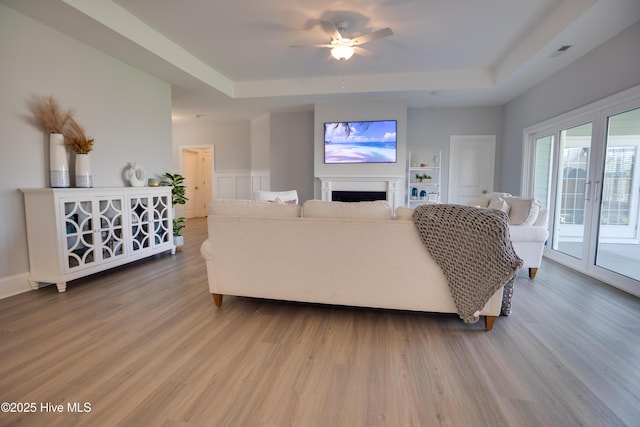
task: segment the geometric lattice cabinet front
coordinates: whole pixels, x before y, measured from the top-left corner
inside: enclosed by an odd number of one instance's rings
[[[41,283],[55,283],[59,292],[65,292],[68,281],[167,251],[175,254],[175,247],[173,243],[171,192],[171,187],[124,187],[120,188],[72,188],[22,189],[24,194],[30,269],[29,279],[32,289],[38,289]]]

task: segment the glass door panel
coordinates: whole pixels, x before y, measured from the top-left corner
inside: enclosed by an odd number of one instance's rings
[[[584,259],[584,246],[585,216],[590,184],[588,180],[589,172],[589,159],[591,150],[592,132],[592,122],[560,131],[557,187],[554,220],[554,230],[552,242],[553,249],[577,259]]]
[[[640,187],[640,173],[638,165],[638,154],[640,150],[640,108],[608,117],[604,173],[602,183],[596,258],[595,265],[640,281],[640,236],[638,232]]]

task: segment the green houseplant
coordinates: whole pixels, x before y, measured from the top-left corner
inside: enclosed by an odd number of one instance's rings
[[[163,176],[166,180],[166,184],[172,187],[172,205],[175,209],[175,205],[185,205],[188,199],[185,194],[186,190],[184,183],[185,177],[178,173],[172,174],[167,172]],[[174,210],[173,228],[174,242],[175,246],[182,246],[184,243],[184,237],[181,235],[182,231],[186,226],[186,218],[182,216],[176,218]]]

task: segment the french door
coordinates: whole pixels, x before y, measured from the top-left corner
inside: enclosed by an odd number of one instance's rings
[[[528,159],[523,192],[534,196],[548,209],[550,238],[544,254],[550,258],[640,296],[640,162],[640,101],[612,106],[553,123],[529,134],[525,152]]]

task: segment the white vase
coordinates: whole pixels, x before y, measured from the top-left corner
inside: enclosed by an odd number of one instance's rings
[[[65,188],[70,187],[70,183],[69,168],[66,148],[64,144],[64,135],[60,133],[51,133],[49,136],[49,156],[50,184],[52,188]]]
[[[91,167],[89,154],[76,154],[76,187],[83,188],[89,188],[93,187]]]

